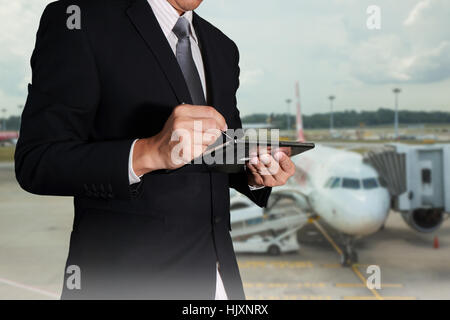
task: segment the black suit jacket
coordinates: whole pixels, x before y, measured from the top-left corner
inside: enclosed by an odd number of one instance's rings
[[[146,174],[139,184],[130,186],[128,178],[128,158],[133,139],[152,136],[160,131],[174,107],[182,102],[190,103],[191,99],[180,68],[147,0],[62,0],[49,5],[43,13],[31,62],[33,77],[22,119],[22,125],[15,155],[17,181],[26,191],[43,195],[74,196],[75,215],[67,265],[78,265],[81,270],[81,290],[63,288],[63,298],[169,298],[214,299],[217,260],[229,299],[243,299],[244,295],[230,236],[229,186],[243,193],[260,206],[265,206],[271,188],[251,192],[248,187],[246,173],[230,174],[209,172],[204,166],[188,166],[171,173],[159,171]],[[205,67],[209,103],[225,117],[229,128],[240,129],[241,123],[235,97],[239,84],[238,50],[234,42],[195,13],[193,22],[198,35]],[[67,7],[75,4],[81,8],[81,30],[70,30],[66,27]]]

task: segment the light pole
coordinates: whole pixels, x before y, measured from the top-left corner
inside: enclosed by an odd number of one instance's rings
[[[20,130],[21,125],[22,111],[24,107],[23,105],[18,105],[19,113],[18,129],[19,132]]]
[[[394,138],[397,140],[399,136],[398,131],[399,120],[398,117],[398,96],[401,91],[401,89],[399,88],[395,88],[394,87],[393,92],[395,96],[395,107],[394,126]]]
[[[334,95],[330,95],[328,98],[330,101],[330,132],[331,136],[334,129],[334,123],[333,106],[333,101],[334,101],[336,97]]]
[[[4,108],[2,109],[3,115],[3,121],[2,130],[5,131],[6,131],[6,112],[7,112],[6,108]]]
[[[290,111],[290,107],[292,100],[288,98],[287,100],[286,98],[287,110],[287,129],[290,130],[291,128],[291,122],[290,115],[291,117]]]

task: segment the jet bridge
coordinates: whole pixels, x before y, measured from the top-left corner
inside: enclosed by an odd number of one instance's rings
[[[444,213],[450,213],[450,144],[414,145],[395,143],[367,153],[364,158],[365,162],[370,164],[377,170],[382,184],[389,190],[392,201],[392,208],[400,212],[407,223],[416,230],[423,232],[430,232],[436,230],[443,221]]]

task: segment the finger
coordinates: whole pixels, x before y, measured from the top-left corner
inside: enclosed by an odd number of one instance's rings
[[[256,149],[256,152],[259,157],[262,157],[260,156],[268,154],[270,153],[269,148],[269,146],[263,145],[258,145]]]
[[[255,180],[258,179],[258,183],[259,185],[263,185],[268,187],[272,187],[278,185],[280,185],[279,184],[268,170],[268,168],[257,158],[258,160],[256,164],[250,164],[249,162],[248,166],[252,172],[252,173],[255,178]]]
[[[256,164],[253,164],[249,162],[248,164],[247,162],[247,167],[250,172],[255,175],[258,175],[258,171],[255,165]]]
[[[192,161],[193,159],[198,158],[203,154],[206,148],[206,146],[200,145],[191,145],[191,149],[189,155],[190,156],[186,155],[186,163],[188,163]]]
[[[191,143],[191,140],[184,137],[180,137],[180,141],[177,145],[175,152],[172,152],[171,157],[173,163],[178,164],[185,164],[190,163],[194,159],[199,158],[206,150],[208,146],[201,144],[195,144]]]
[[[259,160],[257,156],[257,154],[250,154],[249,164],[253,166],[251,167],[255,167],[258,164]]]
[[[184,117],[180,117],[176,119],[176,120],[173,126],[174,130],[181,129],[188,130],[196,132],[206,132],[211,130],[216,130],[220,133],[221,128],[220,128],[215,119],[211,118],[196,118]]]
[[[262,162],[270,173],[275,181],[277,182],[277,185],[281,185],[285,184],[289,177],[288,173],[284,172],[281,168],[277,160],[272,157],[272,156],[268,155],[264,155],[260,157]]]
[[[192,161],[194,159],[199,157],[203,155],[206,150],[208,146],[204,144],[189,144],[191,145],[186,145],[186,149],[190,151],[189,155],[186,155],[187,161],[188,162]]]
[[[173,132],[172,136],[171,141],[176,141],[181,144],[179,146],[183,151],[183,158],[185,161],[189,161],[193,158],[198,156],[203,153],[206,148],[217,140],[217,136],[220,135],[220,130],[210,131],[207,133],[184,129],[178,129]]]
[[[218,135],[213,133],[209,133],[207,132],[202,134],[202,139],[201,141],[202,145],[206,146],[206,147],[214,143],[218,139]],[[217,131],[221,132],[218,130],[217,130]]]
[[[201,145],[207,147],[216,143],[221,142],[222,141],[218,140],[222,135],[221,136],[221,131],[217,129],[213,130],[211,130],[207,132],[203,132],[193,131],[192,134],[192,143],[195,145]]]
[[[220,130],[224,131],[228,129],[227,127],[225,118],[214,108],[210,106],[186,105],[182,105],[176,108],[178,109],[182,109],[178,111],[180,116],[188,116],[192,118],[198,118],[202,119],[206,118],[210,118],[216,120],[217,126]]]
[[[259,157],[257,163],[253,165],[259,174],[262,176],[272,175],[268,169],[265,165],[261,160],[261,157]]]
[[[278,184],[277,182],[272,175],[261,175],[261,178],[262,176],[264,186],[271,187],[277,186]]]
[[[269,154],[264,154],[259,157],[261,161],[265,166],[270,173],[270,174],[274,175],[274,176],[279,174],[281,172],[280,167],[277,161]]]
[[[263,185],[263,180],[261,176],[258,173],[256,169],[253,164],[247,163],[247,169],[249,170],[253,180],[252,182],[256,185]]]
[[[211,118],[215,120],[220,130],[225,131],[228,129],[225,118],[213,107],[207,106],[209,107],[196,106],[194,107],[198,107],[203,110],[200,113],[204,115],[199,115],[197,117],[197,113],[193,113],[191,116],[195,118],[200,117]]]
[[[264,186],[264,181],[262,177],[258,174],[253,174],[253,181],[255,185],[260,186]]]
[[[282,170],[282,171],[286,172],[289,176],[292,176],[295,172],[295,166],[290,157],[288,156],[283,152],[276,152],[274,156],[275,160],[277,160]]]
[[[215,138],[216,141],[218,139],[216,138],[223,137],[222,135],[222,131],[218,129],[206,129],[208,130],[204,130],[203,133],[204,135],[208,135],[216,137]]]
[[[275,146],[272,150],[272,153],[273,155],[277,153],[278,152],[282,152],[288,156],[290,157],[292,154],[292,148],[290,147],[276,147],[275,149]]]

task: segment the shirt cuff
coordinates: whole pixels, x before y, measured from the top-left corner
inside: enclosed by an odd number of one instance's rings
[[[259,190],[265,188],[265,186],[256,186],[248,185],[248,186],[250,190],[250,191],[254,191]],[[247,168],[247,167],[245,166],[244,168],[246,172]]]
[[[265,188],[265,186],[256,186],[248,185],[251,191],[259,190]]]
[[[129,183],[130,185],[135,184],[141,182],[141,177],[143,176],[137,176],[133,168],[133,152],[135,144],[138,139],[136,139],[132,144],[130,149],[129,158],[128,169]]]

